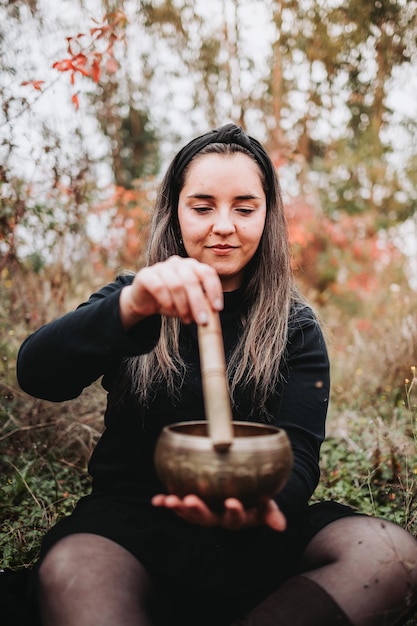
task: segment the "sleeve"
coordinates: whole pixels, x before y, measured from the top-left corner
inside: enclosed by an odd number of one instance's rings
[[[121,289],[132,281],[130,277],[122,276],[92,295],[87,302],[81,304],[78,308],[43,326],[26,339],[19,350],[17,361],[17,379],[22,389],[32,396],[52,401],[62,401],[76,398],[83,389],[99,378],[117,370],[121,358],[147,353],[152,350],[159,340],[161,316],[150,316],[127,331],[122,326],[119,309],[119,300]]]
[[[319,463],[320,448],[325,436],[325,423],[328,407],[330,388],[329,359],[322,331],[311,309],[303,308],[291,325],[287,350],[287,356],[282,372],[282,379],[280,399],[278,425],[286,431],[291,442],[294,458],[293,471],[284,489],[276,498],[278,505],[289,518],[304,508],[317,486],[320,474]]]

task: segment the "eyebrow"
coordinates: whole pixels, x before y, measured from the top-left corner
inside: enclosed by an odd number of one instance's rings
[[[212,200],[216,197],[210,194],[198,193],[194,193],[196,194],[191,194],[187,196],[187,198],[194,199],[201,199]],[[260,197],[253,194],[244,194],[236,196],[232,199],[241,201],[248,200],[258,200],[262,199]]]

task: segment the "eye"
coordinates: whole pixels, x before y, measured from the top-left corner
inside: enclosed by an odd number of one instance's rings
[[[198,205],[191,208],[198,213],[202,213],[203,214],[208,212],[212,210],[212,207],[204,205]]]
[[[243,215],[249,215],[253,213],[254,211],[254,209],[253,208],[243,207],[236,207],[236,210]]]

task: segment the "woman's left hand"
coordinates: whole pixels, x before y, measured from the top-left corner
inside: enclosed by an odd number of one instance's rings
[[[173,511],[180,517],[189,522],[208,527],[219,526],[232,531],[264,524],[277,531],[283,531],[286,527],[286,518],[273,500],[269,500],[258,508],[245,509],[242,503],[236,498],[227,498],[224,503],[224,510],[220,513],[213,512],[198,496],[190,494],[181,499],[175,495],[158,494],[151,499],[154,506],[165,507]]]

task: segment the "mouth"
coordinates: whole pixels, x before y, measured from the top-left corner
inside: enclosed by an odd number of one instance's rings
[[[237,246],[233,246],[228,244],[217,244],[213,245],[209,246],[208,245],[209,249],[216,250],[231,250],[236,249]]]
[[[208,249],[214,253],[214,254],[221,255],[226,255],[230,253],[236,249],[238,247],[225,244],[215,244],[217,245],[208,246]]]

